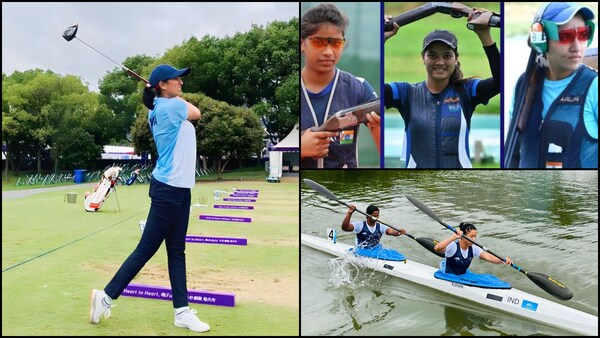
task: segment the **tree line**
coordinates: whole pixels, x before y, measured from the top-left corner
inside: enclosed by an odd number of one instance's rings
[[[299,19],[294,18],[286,22],[276,20],[264,26],[255,25],[247,32],[221,38],[206,35],[200,39],[193,37],[169,49],[160,57],[137,55],[129,57],[122,63],[137,73],[148,76],[154,67],[162,63],[170,64],[178,68],[191,67],[193,71],[184,78],[184,98],[201,109],[203,117],[195,123],[199,153],[206,168],[208,160],[221,174],[231,160],[242,161],[261,151],[263,137],[273,141],[284,138],[298,122],[299,110]],[[94,167],[106,144],[132,144],[137,154],[148,153],[156,160],[156,150],[147,122],[147,109],[142,103],[143,83],[132,78],[119,68],[115,68],[100,80],[99,93],[91,92],[78,76],[57,74],[49,70],[34,69],[2,76],[2,139],[6,161],[5,171],[13,170],[16,174],[27,161],[35,161],[38,173],[42,171],[41,163],[44,155],[49,154],[55,171]]]

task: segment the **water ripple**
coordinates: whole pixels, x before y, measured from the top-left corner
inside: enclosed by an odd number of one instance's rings
[[[478,242],[502,257],[508,256],[525,270],[547,274],[567,285],[575,293],[568,306],[596,315],[598,311],[598,171],[560,171],[472,170],[460,171],[396,170],[357,170],[353,171],[303,171],[302,176],[322,184],[341,201],[354,204],[363,212],[370,203],[379,206],[381,221],[403,228],[415,237],[428,237],[440,240],[450,237],[451,233],[408,201],[404,195],[411,195],[431,209],[433,213],[446,223],[456,227],[460,222],[473,222],[478,228]],[[417,334],[440,335],[448,330],[443,321],[446,306],[456,307],[454,298],[426,288],[420,289],[412,284],[382,277],[387,275],[346,268],[336,277],[324,258],[329,256],[302,247],[301,265],[302,293],[301,301],[302,334],[367,335]],[[355,236],[339,229],[347,208],[322,196],[302,184],[301,195],[301,232],[324,237],[326,227],[338,228],[338,240],[351,244]],[[495,321],[498,317],[491,314],[478,316],[471,328],[463,328],[453,334],[540,334],[537,330],[527,328],[527,320],[517,320],[524,329],[515,332],[507,323],[516,319]],[[545,298],[554,299],[514,269],[477,260],[473,264],[474,271],[493,274],[510,282],[515,287]],[[397,249],[410,258],[425,264],[436,265],[439,259],[405,236],[397,237],[383,236],[382,245]],[[354,213],[352,221],[363,220],[365,216]],[[385,304],[377,292],[387,293]],[[541,334],[563,334],[544,329]],[[333,314],[323,309],[341,309]],[[476,305],[473,312],[481,311]]]

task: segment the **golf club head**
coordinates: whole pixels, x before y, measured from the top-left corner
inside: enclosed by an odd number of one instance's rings
[[[68,27],[63,33],[63,38],[67,41],[71,41],[75,36],[77,32],[78,28],[78,23],[74,23],[74,24]]]
[[[135,78],[144,82],[148,85],[148,81],[130,69],[126,67],[121,64],[95,48],[84,41],[78,38],[79,41],[108,59],[120,67],[128,73]],[[76,38],[76,34],[78,29],[78,23],[74,23],[74,24],[68,27],[63,33],[63,37],[66,41],[70,41],[74,38]]]

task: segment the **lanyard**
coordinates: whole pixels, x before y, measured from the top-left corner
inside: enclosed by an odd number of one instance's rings
[[[326,108],[322,123],[319,124],[317,120],[316,114],[313,107],[302,78],[301,79],[301,84],[302,90],[312,115],[315,126],[317,127],[324,123],[327,119],[332,101],[333,96],[336,88],[339,76],[339,71],[336,67],[336,73],[333,86],[331,90],[328,102]]]

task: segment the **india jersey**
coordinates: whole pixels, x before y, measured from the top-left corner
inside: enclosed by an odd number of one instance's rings
[[[161,182],[174,187],[187,188],[192,188],[195,183],[196,151],[196,136],[194,126],[187,120],[188,112],[187,106],[184,101],[178,98],[155,98],[155,108],[148,113],[148,117],[150,128],[156,144],[158,155],[158,160],[155,168],[152,173],[154,178]]]

